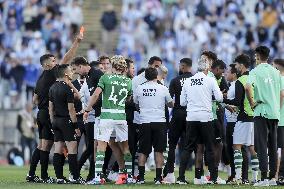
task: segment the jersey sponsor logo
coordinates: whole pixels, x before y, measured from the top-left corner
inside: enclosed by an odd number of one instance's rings
[[[119,86],[119,85],[123,87],[127,87],[127,83],[123,82],[115,81],[111,81],[112,86],[113,85],[115,85]]]
[[[191,86],[198,85],[203,85],[203,78],[198,78],[200,79],[190,79],[191,81]]]
[[[143,89],[143,96],[155,96],[156,95],[156,91],[158,90],[155,89]]]
[[[271,84],[273,81],[274,80],[270,77],[267,78],[266,79],[265,77],[264,82],[267,83]]]

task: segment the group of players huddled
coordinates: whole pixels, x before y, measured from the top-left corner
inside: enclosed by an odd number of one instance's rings
[[[164,80],[167,74],[167,69],[160,58],[155,56],[149,59],[147,68],[139,71],[137,76],[134,76],[134,62],[119,55],[111,57],[103,56],[97,61],[89,63],[84,57],[74,57],[83,35],[79,33],[70,49],[63,58],[60,64],[56,64],[55,56],[48,54],[41,56],[40,61],[44,71],[37,82],[33,99],[34,104],[38,106],[37,122],[39,130],[40,143],[33,153],[29,172],[26,178],[27,182],[88,184],[101,185],[113,180],[117,184],[145,184],[145,164],[150,153],[154,151],[156,171],[155,184],[188,184],[185,173],[191,153],[195,152],[195,173],[194,184],[253,184],[259,186],[280,185],[284,183],[284,111],[282,107],[284,96],[284,59],[274,59],[272,64],[268,64],[269,54],[270,49],[262,45],[255,49],[256,68],[250,70],[252,60],[245,54],[238,55],[229,67],[211,51],[203,51],[197,63],[198,70],[194,75],[191,73],[192,61],[189,57],[180,60],[179,75],[170,82],[169,89],[164,84]],[[176,180],[174,173],[175,163],[175,151],[179,140],[181,150],[179,172]],[[56,178],[51,178],[48,174],[49,153],[54,144],[54,151],[53,162]],[[228,176],[228,180],[222,180],[218,175],[218,166],[221,161],[225,164]],[[86,148],[79,160],[77,159],[78,147],[82,134],[85,134]],[[90,162],[89,173],[85,181],[79,173],[88,158]],[[64,159],[68,159],[69,169],[69,179],[63,176]],[[278,148],[282,148],[282,154],[279,170],[277,172]],[[41,179],[34,174],[39,161],[41,165]],[[251,161],[252,175],[251,183],[248,178],[249,156]],[[73,81],[73,74],[77,74],[78,78]],[[117,172],[117,177],[113,176],[113,172]],[[262,173],[258,181],[258,172]],[[208,167],[208,174],[203,170]],[[166,151],[167,159],[163,158]]]

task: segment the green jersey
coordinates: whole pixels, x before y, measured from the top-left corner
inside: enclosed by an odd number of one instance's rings
[[[264,117],[268,119],[280,119],[280,92],[284,87],[281,78],[280,72],[272,66],[266,63],[261,63],[263,64],[260,64],[249,73],[249,77],[248,78],[247,83],[253,86],[254,88],[254,100],[257,104],[257,105],[254,110],[254,116],[260,116]]]
[[[278,125],[279,126],[284,126],[284,105],[283,105],[280,110],[280,119]],[[283,85],[284,83],[284,76],[281,76],[281,79]]]
[[[132,86],[131,84],[131,80],[125,76],[124,75],[112,74],[104,74],[100,79],[98,85],[103,91],[102,94],[102,107],[100,119],[121,120],[126,120],[125,107],[125,101],[127,97],[131,95]]]

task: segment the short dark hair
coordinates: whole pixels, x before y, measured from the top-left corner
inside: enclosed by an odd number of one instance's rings
[[[146,68],[145,71],[145,78],[149,81],[153,81],[151,80],[157,79],[158,73],[157,69],[156,68],[148,67],[150,68]]]
[[[284,69],[284,59],[274,59],[273,62],[275,64],[282,66]]]
[[[56,74],[56,78],[63,78],[65,75],[66,69],[70,66],[67,64],[61,64],[63,65],[58,65],[57,68]]]
[[[148,63],[150,65],[154,65],[152,64],[156,61],[158,61],[162,62],[162,59],[160,57],[156,56],[152,56],[149,60]]]
[[[72,60],[71,65],[80,66],[81,65],[85,65],[83,66],[89,65],[89,63],[86,58],[82,57],[84,56],[78,56],[80,57],[76,57]]]
[[[226,69],[226,65],[223,60],[219,59],[215,60],[217,61],[214,61],[211,67],[213,69],[217,68],[222,69]]]
[[[236,68],[236,64],[230,64],[229,67],[231,68],[230,71],[232,74],[238,74],[238,72]]]
[[[45,64],[47,60],[53,57],[56,57],[54,55],[50,54],[45,54],[41,56],[40,59],[40,64],[43,65],[44,65],[44,62]]]
[[[266,61],[269,57],[270,49],[268,47],[264,46],[260,46],[255,49],[255,53],[259,55],[260,56],[260,60],[262,61]]]
[[[137,75],[138,75],[144,72],[146,68],[141,68],[137,71]]]
[[[183,58],[180,60],[180,64],[184,64],[189,67],[192,67],[192,60],[189,58]]]
[[[125,59],[125,60],[127,64],[127,68],[130,68],[130,64],[134,63],[134,61],[132,59],[128,58]]]
[[[203,51],[201,55],[201,56],[204,55],[206,56],[214,62],[217,60],[217,56],[214,52],[210,51]]]
[[[245,54],[241,54],[239,55],[234,59],[234,63],[237,63],[242,64],[247,68],[249,68],[251,64],[251,61],[249,56]]]
[[[100,62],[103,60],[108,59],[110,62],[110,57],[106,56],[107,55],[103,55],[99,57],[98,60]]]
[[[95,67],[99,65],[100,64],[102,64],[98,61],[91,61],[90,64],[91,67]]]

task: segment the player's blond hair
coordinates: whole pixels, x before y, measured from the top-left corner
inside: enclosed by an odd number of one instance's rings
[[[112,65],[112,68],[116,69],[116,70],[124,72],[127,68],[127,64],[124,57],[121,55],[116,55],[110,58],[112,59],[110,61]]]

